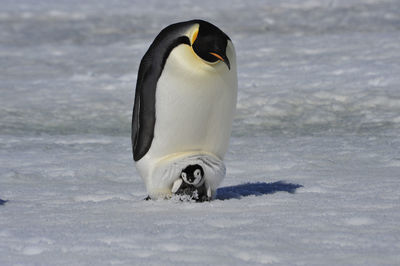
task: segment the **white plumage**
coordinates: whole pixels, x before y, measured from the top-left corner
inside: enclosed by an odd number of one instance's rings
[[[221,61],[211,63],[204,60],[196,54],[191,46],[184,44],[177,45],[170,53],[157,84],[155,105],[156,113],[156,122],[154,128],[154,137],[150,148],[144,156],[135,163],[146,185],[147,190],[151,198],[164,197],[171,194],[172,183],[179,177],[180,171],[189,164],[199,164],[204,168],[206,182],[211,188],[214,197],[217,187],[225,176],[225,167],[223,163],[223,159],[228,147],[237,96],[237,88],[236,59],[233,44],[228,40],[225,54],[229,58],[230,68]],[[184,33],[189,39],[193,40],[193,34],[197,34],[199,24],[194,24]]]

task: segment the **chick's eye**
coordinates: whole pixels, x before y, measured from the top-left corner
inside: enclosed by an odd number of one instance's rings
[[[183,172],[182,171],[181,176],[183,179],[186,179],[186,174],[187,173]]]
[[[201,173],[199,169],[196,169],[194,172],[194,176],[197,177],[201,177]]]

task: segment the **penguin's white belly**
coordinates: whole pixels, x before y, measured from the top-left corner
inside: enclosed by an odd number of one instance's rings
[[[156,96],[156,120],[153,139],[150,149],[142,159],[137,162],[138,168],[145,180],[148,191],[164,189],[162,187],[168,186],[175,180],[156,180],[161,178],[153,175],[159,165],[165,165],[167,160],[173,161],[172,157],[179,157],[196,154],[209,154],[220,160],[224,169],[222,161],[228,146],[234,112],[236,104],[237,85],[236,76],[236,69],[227,70],[224,75],[206,68],[193,69],[193,62],[189,63],[181,60],[180,56],[188,52],[186,46],[175,47],[175,54],[168,58],[157,85]],[[227,67],[223,63],[219,63],[221,67]]]
[[[150,152],[151,156],[160,157],[173,153],[191,151],[206,151],[214,154],[221,158],[224,156],[228,143],[232,120],[231,113],[231,107],[225,99],[228,95],[226,85],[216,80],[212,83],[208,84],[202,83],[195,80],[177,80],[171,77],[165,77],[167,86],[160,85],[157,89],[157,95],[156,99],[161,99],[156,102],[156,123],[153,142]],[[161,76],[161,81],[165,78]]]
[[[151,156],[160,157],[173,153],[198,150],[212,153],[222,158],[227,150],[236,100],[236,79],[231,76],[236,77],[236,68],[225,72],[223,76],[212,68],[196,68],[194,62],[188,62],[186,53],[193,53],[187,45],[182,45],[176,48],[174,54],[169,57],[165,65],[163,73],[159,79],[156,94],[156,122],[153,141],[150,151]],[[218,66],[227,69],[226,65],[220,62]]]

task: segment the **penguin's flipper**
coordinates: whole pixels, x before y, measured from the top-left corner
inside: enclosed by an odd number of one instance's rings
[[[211,195],[212,197],[211,192],[211,185],[210,187],[207,183],[206,185],[207,191],[207,195],[208,199],[211,199]]]
[[[151,62],[146,54],[142,60],[140,66],[137,81],[132,119],[132,127],[131,136],[134,160],[138,161],[146,154],[150,147],[153,139],[155,120],[155,95],[157,79],[151,75]]]
[[[182,182],[183,182],[182,179],[176,179],[178,180],[174,181],[173,186],[171,190],[172,193],[176,193],[181,186]]]

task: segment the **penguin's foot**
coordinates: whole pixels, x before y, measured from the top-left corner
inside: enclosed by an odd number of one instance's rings
[[[211,201],[211,197],[210,197],[206,195],[199,195],[198,191],[196,189],[194,190],[185,189],[187,190],[176,192],[178,193],[174,193],[173,196],[167,196],[164,198],[165,200],[174,199],[174,198],[180,201],[186,202],[190,201],[199,202]],[[145,198],[143,199],[146,201],[153,200],[149,195]]]
[[[151,200],[151,197],[148,195],[144,200],[146,201]]]
[[[201,202],[210,201],[211,199],[211,197],[209,197],[205,194],[200,194],[198,190],[196,189],[191,188],[187,188],[185,189],[179,190],[173,195],[180,201],[188,201]]]

